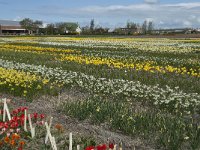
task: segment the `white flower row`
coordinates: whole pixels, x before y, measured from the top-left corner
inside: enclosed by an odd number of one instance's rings
[[[176,53],[184,52],[199,51],[200,49],[200,44],[196,43],[186,43],[174,40],[164,39],[148,39],[144,40],[138,39],[140,40],[135,39],[133,40],[109,39],[109,40],[105,38],[105,40],[103,39],[97,39],[93,38],[85,39],[84,38],[77,40],[69,38],[55,38],[57,37],[49,38],[43,38],[41,41],[41,38],[37,38],[31,38],[21,38],[2,38],[1,41],[10,42],[37,42],[40,44],[50,45],[65,46],[69,46],[85,48],[92,48],[99,49],[101,48],[106,49],[111,48],[109,49],[124,50],[130,50],[135,49],[139,50],[152,51],[164,52],[162,51],[171,52],[178,52]]]
[[[39,44],[49,45],[60,46],[69,46],[85,48],[91,48],[98,49],[103,48],[108,49],[125,50],[134,49],[146,51],[150,51],[167,52],[178,52],[176,53],[185,52],[189,52],[198,50],[199,52],[200,46],[192,45],[193,44],[188,45],[180,44],[182,45],[176,44],[178,45],[163,45],[152,43],[151,44],[147,42],[138,42],[124,43],[120,45],[118,42],[118,44],[114,42],[112,44],[106,45],[108,44],[104,44],[97,42],[93,42],[89,43],[89,42],[84,43],[79,41],[79,42],[58,42],[39,42]]]
[[[86,89],[91,92],[94,93],[111,94],[117,96],[121,95],[124,96],[133,97],[140,100],[147,100],[152,103],[156,105],[162,105],[165,107],[171,107],[175,109],[182,109],[187,110],[191,108],[193,109],[200,106],[200,95],[197,93],[184,93],[177,87],[173,89],[167,86],[164,88],[160,88],[159,85],[153,85],[155,86],[141,84],[139,81],[131,81],[120,79],[116,79],[96,78],[93,76],[80,73],[63,70],[60,68],[47,68],[49,67],[39,65],[39,66],[22,63],[19,63],[0,59],[0,67],[11,69],[23,70],[42,75],[50,79],[56,80],[65,84],[65,85],[76,86]]]

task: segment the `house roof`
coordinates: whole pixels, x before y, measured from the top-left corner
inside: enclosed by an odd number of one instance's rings
[[[1,30],[26,30],[20,26],[1,26]]]
[[[3,20],[0,20],[0,25],[5,26],[20,26],[20,25],[19,21]]]

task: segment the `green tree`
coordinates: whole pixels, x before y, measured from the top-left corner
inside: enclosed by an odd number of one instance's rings
[[[39,29],[43,24],[43,22],[38,20],[37,20],[33,22],[33,31],[37,34],[39,34]]]
[[[30,18],[27,18],[23,19],[21,22],[20,20],[20,25],[24,28],[29,31],[33,31],[33,20],[30,19]]]
[[[51,35],[52,35],[56,34],[55,27],[55,25],[53,24],[48,24],[45,29],[46,29],[46,34]]]
[[[94,34],[107,34],[109,29],[110,28],[104,28],[100,26],[97,26],[94,30]]]
[[[77,23],[65,22],[61,22],[56,24],[56,28],[58,29],[59,34],[74,33],[75,33],[76,29],[77,29],[78,25]]]
[[[86,27],[82,27],[82,34],[87,34],[85,35],[90,34],[91,34],[90,27],[88,26],[84,26]]]
[[[43,24],[42,21],[37,21],[39,20],[33,21],[33,20],[29,18],[27,18],[23,19],[21,22],[20,20],[20,25],[24,28],[29,31],[29,34],[33,33],[31,32],[36,32],[38,35],[39,29],[39,27]]]

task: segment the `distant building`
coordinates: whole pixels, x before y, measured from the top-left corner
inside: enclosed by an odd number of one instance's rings
[[[28,31],[26,29],[22,28],[19,22],[17,21],[4,20],[0,20],[0,35],[20,35],[28,33]]]
[[[138,27],[132,28],[118,28],[114,30],[115,33],[123,35],[128,35],[141,34],[142,33],[142,29],[139,25]]]
[[[162,29],[152,30],[152,34],[189,34],[196,33],[196,30],[191,28],[177,28],[173,29]]]
[[[76,28],[76,31],[79,35],[82,31],[81,28],[79,26]]]
[[[71,34],[75,33],[80,34],[82,31],[80,27],[78,25],[76,29],[74,30],[76,31],[70,31],[69,29],[65,29],[64,33],[67,34]],[[56,27],[56,29],[57,29],[57,28]]]
[[[195,29],[196,33],[200,33],[200,28],[196,28],[198,29]]]

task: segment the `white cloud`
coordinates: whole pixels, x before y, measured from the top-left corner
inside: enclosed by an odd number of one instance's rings
[[[87,14],[87,12],[89,12],[94,16],[96,15],[106,17],[106,16],[113,17],[117,19],[123,18],[123,17],[131,19],[131,18],[140,20],[144,20],[147,18],[151,18],[151,20],[154,20],[155,24],[159,25],[160,26],[179,27],[194,26],[198,26],[199,18],[198,20],[196,16],[200,16],[200,11],[197,10],[198,7],[200,10],[200,2],[192,3],[187,3],[167,4],[161,4],[156,0],[146,0],[146,2],[157,3],[156,5],[150,5],[146,3],[142,4],[127,5],[127,6],[123,5],[119,5],[115,6],[116,5],[105,7],[99,7],[101,6],[95,7],[89,7],[80,9],[79,12]]]
[[[145,20],[148,22],[153,21],[155,20],[152,18],[146,18]]]
[[[159,0],[144,0],[145,3],[151,4],[155,4],[159,2]]]
[[[197,17],[197,22],[200,23],[200,16],[198,19]]]
[[[189,16],[192,18],[190,19],[196,19],[198,17],[194,15]]]
[[[183,3],[171,4],[167,4],[164,6],[169,7],[176,7],[190,9],[200,7],[200,2],[193,2],[189,3]]]
[[[23,18],[19,16],[17,16],[17,17],[12,20],[14,21],[21,21]]]
[[[199,24],[200,20],[199,15],[200,17],[200,2],[177,3],[162,4],[157,0],[145,0],[145,3],[134,4],[128,5],[121,5],[99,6],[92,6],[76,8],[63,8],[55,9],[55,7],[45,7],[35,10],[27,10],[26,14],[27,13],[31,13],[36,14],[41,16],[42,14],[46,18],[54,18],[56,17],[62,19],[67,17],[69,21],[74,20],[81,22],[81,20],[85,22],[86,20],[88,21],[93,18],[99,21],[100,24],[107,22],[111,22],[112,25],[124,23],[129,19],[136,22],[143,22],[147,18],[151,18],[154,22],[157,27],[181,27],[192,26],[196,27],[200,26]]]
[[[183,25],[189,27],[193,26],[192,25],[192,22],[191,22],[187,20],[185,20],[184,22],[183,20]]]
[[[114,5],[105,7],[97,6],[91,6],[83,8],[82,8],[76,11],[82,11],[86,13],[86,12],[99,13],[110,12],[114,12],[119,11],[123,13],[123,12],[130,11],[137,11],[135,10],[142,11],[146,11],[155,9],[151,6],[147,4],[139,4],[135,5],[126,5],[128,6],[120,5]]]

